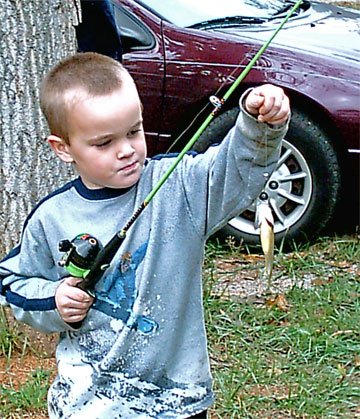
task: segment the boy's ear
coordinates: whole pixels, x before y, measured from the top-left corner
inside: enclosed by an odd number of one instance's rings
[[[61,138],[54,135],[50,135],[47,139],[47,141],[50,146],[55,153],[62,161],[66,163],[70,163],[74,162],[74,160],[69,150],[69,145],[62,139]]]

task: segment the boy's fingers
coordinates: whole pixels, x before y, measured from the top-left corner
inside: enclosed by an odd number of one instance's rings
[[[275,114],[281,109],[284,99],[284,95],[280,94],[280,90],[276,93],[278,94],[265,95],[264,98],[264,102],[259,111],[261,115],[271,114]]]
[[[279,113],[284,106],[289,106],[286,103],[287,97],[282,89],[276,86],[271,85],[267,84],[255,88],[249,93],[248,100],[246,103],[248,111],[264,116],[267,119],[271,118]]]
[[[84,315],[88,312],[88,308],[82,308],[82,309],[70,307],[65,307],[63,310],[64,316],[65,314],[67,318],[68,317],[80,315]]]
[[[68,312],[70,313],[64,313],[62,317],[63,317],[63,320],[68,323],[73,323],[83,321],[86,316],[87,312],[82,313],[78,312],[76,313],[72,313]]]
[[[88,310],[92,304],[92,300],[84,301],[79,301],[67,296],[67,297],[60,298],[58,301],[59,306],[64,310]]]
[[[71,286],[75,286],[80,283],[83,279],[81,278],[74,277],[68,276],[70,277],[65,278],[64,282],[69,285]]]
[[[93,298],[87,293],[81,289],[76,286],[84,279],[80,278],[72,277],[69,277],[65,278],[64,283],[68,286],[73,288],[69,290],[70,296],[74,299],[78,301],[88,302],[92,302]]]
[[[82,321],[86,316],[89,309],[93,303],[94,299],[85,292],[76,286],[80,282],[81,282],[83,278],[67,277],[62,282],[57,289],[55,296],[56,305],[63,320],[70,323]]]
[[[259,108],[263,105],[264,100],[264,96],[261,95],[255,91],[251,91],[247,99],[246,106],[249,111],[254,113],[258,113],[259,112]]]
[[[283,123],[288,119],[290,111],[289,100],[287,96],[282,97],[271,98],[264,106],[260,108],[259,112],[260,112],[258,119],[262,122],[266,122],[274,124],[279,124]]]
[[[63,302],[63,304],[59,303],[58,309],[63,320],[67,322],[74,322],[83,320],[86,316],[90,308],[91,304],[87,304],[85,305],[76,301],[67,299],[69,300]]]

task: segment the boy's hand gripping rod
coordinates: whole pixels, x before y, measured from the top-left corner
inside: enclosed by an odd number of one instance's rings
[[[289,11],[272,35],[262,46],[237,78],[224,95],[222,100],[213,95],[209,100],[215,107],[182,150],[168,169],[156,184],[123,228],[115,234],[107,244],[103,248],[96,238],[87,234],[80,234],[71,241],[67,240],[60,241],[59,250],[66,253],[59,264],[65,267],[72,276],[84,278],[77,286],[93,296],[96,283],[100,280],[106,270],[125,239],[128,231],[132,225],[151,201],[166,181],[188,151],[189,151],[200,136],[220,110],[225,102],[236,89],[250,71],[256,62],[266,49],[291,16],[300,6],[303,0],[298,0]]]

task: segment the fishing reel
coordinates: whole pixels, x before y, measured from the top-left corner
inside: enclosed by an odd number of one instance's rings
[[[93,236],[89,234],[79,234],[72,240],[63,240],[59,242],[59,252],[66,252],[59,262],[59,265],[65,268],[69,273],[73,277],[85,278],[90,271],[98,254],[103,248],[101,242]]]

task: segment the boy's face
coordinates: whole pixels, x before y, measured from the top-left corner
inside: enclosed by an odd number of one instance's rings
[[[68,122],[69,128],[69,144],[54,136],[50,136],[48,140],[50,145],[62,160],[68,162],[73,162],[85,185],[92,189],[105,187],[118,188],[127,188],[135,184],[139,180],[146,155],[146,144],[143,130],[141,106],[136,87],[130,78],[124,77],[123,86],[109,95],[90,98],[80,92],[73,92],[76,102],[69,112]],[[84,100],[77,100],[83,96]]]

